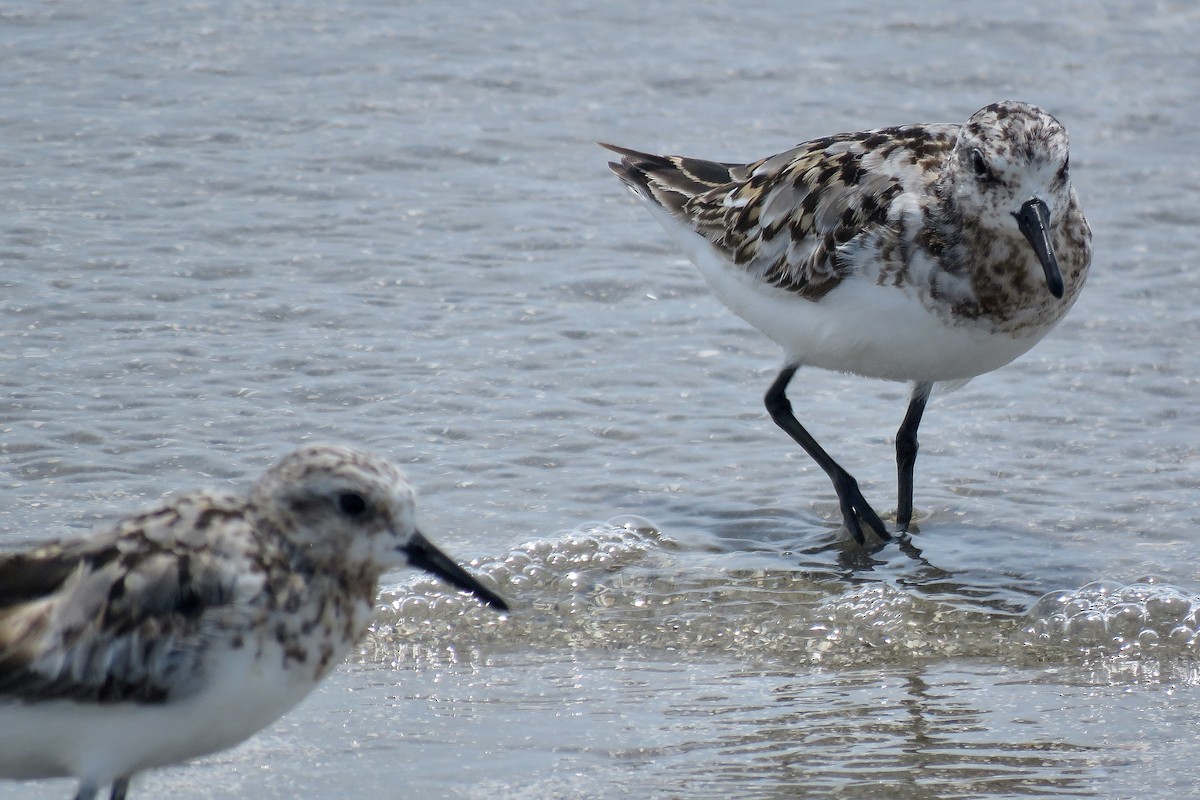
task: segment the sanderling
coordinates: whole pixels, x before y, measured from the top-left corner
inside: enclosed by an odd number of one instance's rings
[[[108,783],[114,800],[124,797],[133,774],[232,747],[277,719],[309,693],[341,660],[372,620],[378,582],[385,571],[406,566],[426,570],[503,611],[506,603],[431,544],[416,527],[414,490],[396,467],[362,452],[335,446],[307,446],[286,457],[263,476],[245,496],[216,490],[183,494],[83,538],[49,543],[31,550],[0,557],[0,778],[76,777],[80,782],[77,798],[91,798]]]
[[[958,384],[1004,365],[1028,350],[1056,325],[1080,294],[1091,261],[1091,233],[1068,177],[1068,133],[1055,117],[1027,103],[1004,101],[977,110],[965,124],[920,124],[828,136],[749,164],[721,163],[685,157],[655,155],[604,144],[623,158],[609,167],[643,200],[698,267],[722,303],[784,348],[785,364],[764,398],[771,416],[829,475],[839,498],[844,524],[861,544],[863,522],[883,540],[892,538],[854,480],[796,420],[785,390],[798,368],[805,365],[914,384],[907,411],[896,437],[899,530],[907,531],[912,517],[912,480],[919,424],[934,383]]]

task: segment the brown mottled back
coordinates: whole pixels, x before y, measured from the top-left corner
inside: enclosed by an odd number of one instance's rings
[[[835,135],[807,142],[785,152],[748,164],[729,164],[676,156],[659,156],[605,144],[624,158],[610,166],[626,184],[695,230],[733,261],[767,283],[816,301],[830,291],[854,269],[854,259],[843,256],[857,245],[888,237],[893,201],[917,179],[926,180],[953,146],[958,125],[922,125]]]

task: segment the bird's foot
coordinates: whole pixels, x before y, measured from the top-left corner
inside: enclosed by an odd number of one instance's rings
[[[845,525],[858,544],[864,545],[866,540],[863,529],[864,524],[882,541],[891,541],[893,537],[886,527],[884,523],[862,495],[854,478],[847,473],[834,481]]]

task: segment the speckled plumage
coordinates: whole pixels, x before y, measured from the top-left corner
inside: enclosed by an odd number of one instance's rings
[[[915,420],[909,432],[915,457],[915,430],[933,382],[957,384],[1006,364],[1028,350],[1061,320],[1082,289],[1091,260],[1091,233],[1069,179],[1067,132],[1053,116],[1030,104],[1004,100],[979,110],[964,124],[909,125],[823,137],[749,164],[721,163],[679,156],[660,156],[605,144],[623,157],[609,166],[650,208],[697,265],[721,301],[784,347],[787,378],[767,395],[772,414],[835,479],[847,526],[861,542],[860,515],[883,538],[890,537],[846,473],[796,423],[783,391],[796,368],[806,365],[914,383]],[[900,522],[907,529],[902,484]]]
[[[292,453],[267,472],[246,495],[217,491],[185,493],[81,539],[52,542],[25,552],[0,556],[0,777],[23,779],[63,776],[80,778],[80,797],[91,797],[103,784],[114,783],[113,797],[123,797],[132,773],[231,747],[279,717],[303,697],[338,664],[372,619],[378,580],[385,570],[410,566],[429,570],[501,609],[504,602],[428,543],[415,526],[415,491],[395,466],[344,446],[309,446]]]

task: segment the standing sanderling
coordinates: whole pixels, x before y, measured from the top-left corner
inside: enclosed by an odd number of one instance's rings
[[[879,378],[914,382],[907,413],[897,433],[898,494],[897,521],[902,532],[910,525],[918,427],[934,382],[961,383],[1004,365],[1029,350],[1060,321],[1080,293],[1091,261],[1091,233],[1068,177],[1068,133],[1055,117],[1028,103],[1004,101],[979,109],[965,124],[924,124],[832,135],[749,164],[719,163],[680,156],[660,156],[604,144],[623,158],[609,167],[643,200],[698,267],[722,303],[784,348],[785,364],[764,398],[771,417],[829,474],[839,498],[844,524],[859,543],[864,541],[862,522],[884,540],[892,538],[851,477],[796,420],[785,390],[798,368],[807,365]]]
[[[78,798],[93,798],[101,786],[112,783],[112,800],[124,798],[133,774],[232,747],[277,719],[307,695],[340,661],[372,621],[378,581],[385,571],[406,566],[426,570],[503,611],[506,603],[431,544],[415,526],[415,492],[400,471],[385,461],[341,446],[309,446],[292,453],[267,472],[245,496],[215,491],[186,493],[84,538],[57,542],[0,558],[0,778],[78,777]]]

